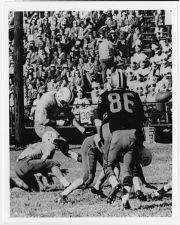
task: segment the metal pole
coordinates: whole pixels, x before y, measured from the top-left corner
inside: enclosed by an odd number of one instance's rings
[[[15,86],[14,84],[15,104],[15,136],[16,146],[19,147],[23,146],[24,125],[24,101],[23,80],[23,12],[15,12],[14,15],[14,80]]]

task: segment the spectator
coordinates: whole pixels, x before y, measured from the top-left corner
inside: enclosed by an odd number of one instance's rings
[[[140,45],[136,45],[135,48],[135,52],[133,56],[135,60],[138,65],[139,68],[140,62],[141,61],[147,58],[147,57],[142,51],[142,46]]]
[[[103,83],[106,82],[106,71],[108,67],[109,69],[112,65],[114,60],[113,61],[114,55],[114,46],[110,43],[106,37],[106,28],[103,28],[102,30],[102,34],[103,38],[101,43],[99,45],[99,59],[101,64],[102,70],[102,79]]]

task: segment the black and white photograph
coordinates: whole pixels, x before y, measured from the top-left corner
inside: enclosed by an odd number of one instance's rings
[[[175,37],[173,20],[177,15],[172,8],[162,7],[130,8],[121,6],[105,8],[101,4],[95,11],[90,8],[73,10],[71,6],[65,10],[58,5],[54,10],[37,7],[32,10],[15,10],[10,8],[6,14],[8,23],[7,27],[8,35],[8,69],[5,75],[8,79],[8,108],[9,116],[8,161],[9,218],[20,218],[123,218],[173,218],[174,213],[173,209],[177,200],[177,147],[173,137],[174,128],[174,104],[173,97],[177,94],[173,92],[176,85],[175,67],[177,58],[173,56]]]

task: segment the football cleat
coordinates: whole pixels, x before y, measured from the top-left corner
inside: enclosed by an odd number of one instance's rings
[[[114,201],[115,203],[116,197],[118,193],[119,192],[123,189],[122,188],[120,184],[119,184],[113,188],[110,194],[107,199],[107,204],[112,204]]]
[[[124,194],[122,198],[121,207],[120,205],[120,210],[124,210],[131,209],[131,207],[129,201],[129,195],[126,189],[123,189]]]
[[[142,191],[138,190],[137,192],[136,190],[135,197],[141,201],[147,201],[147,198]]]
[[[155,192],[151,193],[149,197],[153,200],[161,200],[164,196],[166,192],[164,189],[165,188],[162,188],[160,189]]]
[[[65,204],[69,202],[67,196],[65,195],[60,195],[60,197],[57,201],[58,203],[62,203]]]
[[[18,187],[15,182],[11,177],[10,180],[10,189],[15,188],[13,187]]]
[[[101,197],[102,198],[107,198],[107,196],[103,193],[102,189],[97,190],[96,188],[92,187],[91,190],[92,193]]]
[[[122,210],[126,210],[131,209],[131,207],[129,201],[125,202],[127,203],[122,203],[120,209]]]

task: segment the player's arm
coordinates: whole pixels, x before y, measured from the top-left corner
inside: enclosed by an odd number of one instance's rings
[[[85,132],[85,128],[82,126],[80,124],[75,118],[74,114],[71,112],[70,108],[67,108],[66,110],[66,114],[68,118],[72,123],[74,127],[76,127],[83,135]]]
[[[73,159],[78,162],[82,162],[82,158],[81,154],[75,152],[71,150],[69,150],[67,154],[68,157],[72,159]]]
[[[101,129],[103,120],[103,116],[106,111],[104,105],[105,107],[105,103],[103,103],[102,96],[99,97],[99,98],[97,110],[95,112],[95,120],[94,120],[98,136],[101,140],[102,137],[101,136]]]
[[[44,161],[50,156],[50,152],[47,150],[45,151],[44,151],[42,156],[41,159],[43,161]]]
[[[50,148],[49,150],[48,146],[44,146],[43,150],[42,148],[42,154],[43,152],[41,159],[41,160],[45,161],[47,159],[52,159],[54,155],[55,151],[55,147],[54,149]]]
[[[85,128],[79,124],[79,123],[74,117],[72,122],[73,126],[75,126],[83,135],[85,132]]]

